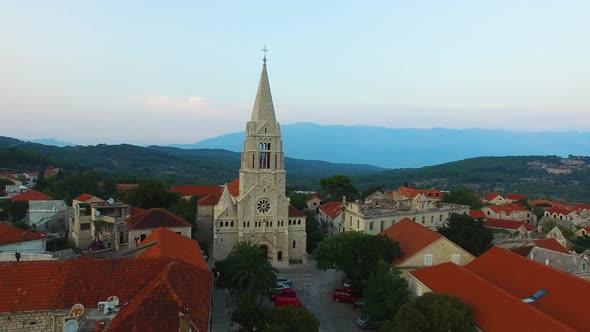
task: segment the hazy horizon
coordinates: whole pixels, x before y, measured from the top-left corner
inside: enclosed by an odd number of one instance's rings
[[[540,1],[478,3],[458,1],[415,3],[397,2],[345,3],[196,3],[192,2],[158,3],[102,1],[98,3],[54,2],[41,3],[5,2],[0,4],[0,71],[3,77],[0,83],[0,135],[24,139],[50,138],[79,144],[126,143],[142,145],[192,143],[211,137],[243,130],[250,115],[261,69],[262,47],[268,44],[268,71],[278,120],[283,124],[309,122],[325,125],[368,125],[392,128],[475,128],[517,131],[588,131],[590,122],[590,95],[587,87],[590,82],[590,44],[584,42],[589,26],[590,3],[582,0],[563,3]]]

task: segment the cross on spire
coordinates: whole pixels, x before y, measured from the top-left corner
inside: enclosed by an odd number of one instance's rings
[[[268,50],[266,45],[264,45],[264,48],[262,50],[264,54],[263,60],[265,64],[266,62],[266,53],[270,50]]]

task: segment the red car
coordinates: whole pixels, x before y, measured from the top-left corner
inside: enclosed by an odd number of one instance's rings
[[[333,293],[332,297],[333,301],[340,302],[344,302],[353,303],[362,296],[359,292],[348,289],[336,289]]]
[[[296,298],[297,296],[295,291],[291,288],[284,288],[282,289],[276,289],[271,293],[270,298],[271,301],[276,301],[274,300],[278,297],[291,297]]]
[[[301,303],[297,297],[283,296],[277,296],[275,299],[275,307],[289,307],[287,306],[300,307]]]

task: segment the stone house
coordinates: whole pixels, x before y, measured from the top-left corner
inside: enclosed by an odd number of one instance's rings
[[[0,224],[0,253],[7,253],[11,254],[17,252],[25,254],[42,254],[46,252],[46,235],[40,232],[28,231],[6,224]]]
[[[325,230],[328,235],[334,235],[342,231],[341,222],[341,215],[343,203],[339,202],[328,202],[319,206],[319,211],[316,216],[321,226]]]
[[[403,256],[394,261],[393,265],[401,270],[406,278],[408,272],[413,270],[446,262],[452,262],[459,265],[465,265],[474,259],[474,256],[440,234],[407,218],[406,217],[378,234],[386,236],[399,243]]]
[[[519,201],[526,200],[527,200],[528,196],[523,194],[512,193],[508,193],[507,195],[506,193],[506,202],[509,203],[515,203]]]
[[[528,210],[520,204],[512,203],[507,203],[505,204],[491,205],[484,207],[480,210],[486,214],[486,218],[499,219],[515,220],[519,221],[523,221],[529,224],[536,224],[536,218],[535,214]]]
[[[577,211],[568,208],[552,207],[546,209],[544,213],[544,219],[552,220],[557,221],[566,221],[570,223],[576,227],[582,227],[589,226],[589,218],[588,214],[586,210],[581,209]]]
[[[135,247],[157,229],[163,227],[183,236],[190,239],[192,231],[192,225],[186,221],[165,209],[159,208],[152,208],[139,213],[129,218],[125,222],[128,230],[129,246],[131,248]]]
[[[510,232],[512,235],[516,235],[517,238],[527,238],[531,237],[532,233],[536,231],[537,227],[533,225],[520,221],[511,220],[503,219],[498,219],[486,218],[484,222],[484,226],[488,228],[502,230]]]
[[[327,199],[320,193],[313,193],[308,195],[307,206],[307,210],[316,212],[320,205],[324,203]]]
[[[488,204],[497,205],[504,204],[506,203],[506,199],[499,194],[495,192],[491,192],[482,197],[482,201],[484,204]]]

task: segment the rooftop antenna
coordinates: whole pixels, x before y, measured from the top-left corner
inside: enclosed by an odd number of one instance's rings
[[[265,44],[263,49],[262,50],[264,54],[263,61],[265,65],[266,63],[266,59],[267,61],[266,54],[269,50],[267,48],[266,44]]]
[[[69,319],[71,320],[67,320],[64,324],[63,329],[64,332],[74,332],[78,331],[79,327],[79,324],[77,320],[75,319]]]
[[[119,304],[119,299],[118,297],[113,295],[114,296],[110,296],[107,300],[107,307],[111,309],[115,309]]]
[[[79,317],[84,313],[84,309],[85,310],[83,305],[79,303],[73,305],[70,311],[70,315],[74,317]]]
[[[115,202],[113,198],[109,198],[107,201],[108,203],[112,205],[113,203],[114,205],[114,201]]]

